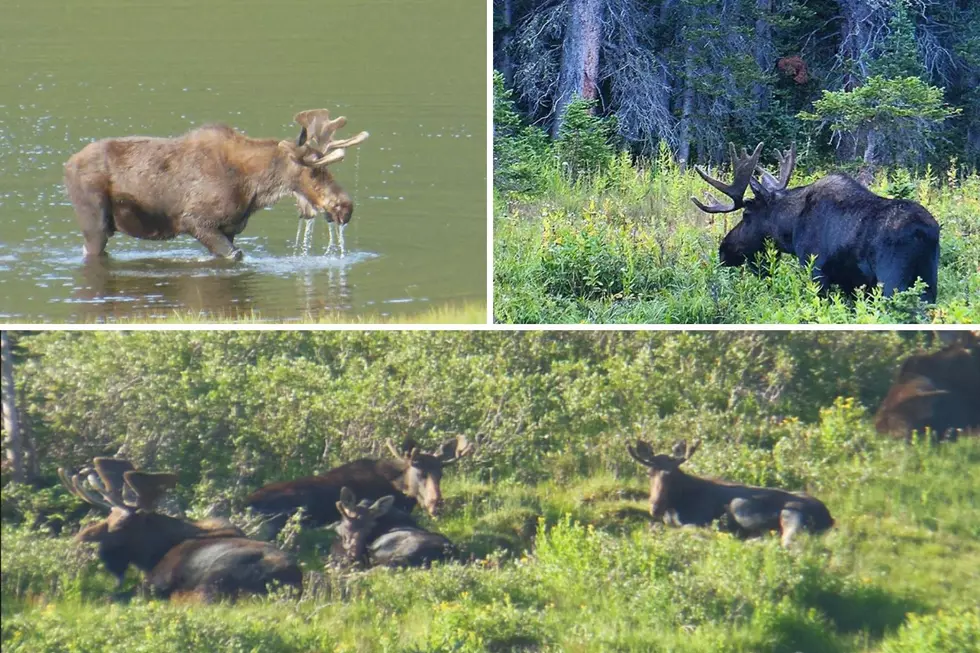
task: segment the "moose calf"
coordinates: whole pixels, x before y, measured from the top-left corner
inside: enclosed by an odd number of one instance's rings
[[[334,558],[350,565],[401,567],[428,566],[431,562],[448,560],[456,554],[451,542],[442,535],[419,528],[410,516],[392,509],[394,498],[390,495],[373,502],[364,499],[358,503],[355,494],[345,486],[341,491],[340,500],[335,504],[342,518],[330,527],[339,535],[331,553]]]
[[[639,463],[649,468],[650,486],[650,510],[653,517],[673,526],[707,526],[718,519],[724,528],[741,536],[759,535],[774,530],[780,531],[782,546],[788,546],[796,533],[802,530],[819,533],[833,527],[834,521],[825,505],[814,498],[777,489],[762,488],[706,479],[687,474],[678,468],[690,458],[700,445],[700,440],[689,446],[682,440],[675,444],[672,455],[655,455],[649,443],[637,439],[635,446],[626,445],[630,455]]]
[[[83,252],[86,257],[103,255],[109,236],[118,231],[140,239],[167,240],[186,233],[198,239],[213,255],[240,261],[242,253],[233,242],[255,211],[272,205],[288,195],[295,196],[301,216],[311,220],[319,212],[326,213],[333,241],[334,222],[340,232],[351,219],[354,203],[329,172],[329,165],[342,161],[348,148],[367,140],[367,131],[347,139],[334,140],[334,133],[346,124],[344,116],[330,121],[327,109],[301,111],[294,119],[302,127],[297,141],[250,138],[225,125],[207,125],[175,138],[133,137],[103,139],[88,145],[69,159],[65,166],[65,184],[85,240]]]

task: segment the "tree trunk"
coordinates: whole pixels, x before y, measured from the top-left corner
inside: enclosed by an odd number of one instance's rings
[[[684,70],[684,87],[682,103],[681,119],[678,126],[678,164],[681,170],[686,170],[690,156],[691,130],[691,115],[693,111],[694,99],[694,92],[693,77],[694,73],[693,54],[693,46],[689,46],[685,57]]]
[[[6,450],[5,454],[12,471],[14,482],[25,482],[23,459],[23,446],[18,414],[14,381],[12,353],[9,334],[7,331],[0,331],[0,370],[2,378],[2,420],[6,443]]]
[[[502,0],[502,9],[503,31],[500,43],[500,72],[504,79],[507,88],[513,88],[513,63],[510,51],[511,45],[513,38],[513,0]]]
[[[755,40],[754,55],[755,61],[761,73],[766,73],[772,66],[772,30],[768,17],[772,10],[772,0],[756,0],[756,7],[760,14],[755,23]],[[755,82],[753,86],[753,94],[758,110],[764,110],[768,104],[768,92],[767,85],[761,82]]]
[[[587,99],[594,99],[597,95],[597,84],[599,57],[602,32],[602,0],[569,0],[568,16],[563,43],[562,59],[555,105],[555,117],[551,131],[552,137],[557,137],[568,103],[577,96]]]

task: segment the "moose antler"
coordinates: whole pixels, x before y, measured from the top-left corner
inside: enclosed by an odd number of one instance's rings
[[[448,465],[453,464],[462,458],[472,453],[476,446],[467,439],[465,435],[457,435],[454,439],[448,440],[442,444],[436,452],[436,456],[441,459],[443,465]]]
[[[131,470],[124,473],[124,482],[135,494],[137,498],[136,507],[145,512],[150,512],[154,511],[157,503],[166,491],[175,487],[178,479],[177,475],[172,473],[154,473]]]
[[[324,166],[341,161],[346,153],[345,148],[360,144],[368,138],[369,134],[365,131],[347,139],[339,140],[332,140],[335,132],[346,125],[347,119],[343,116],[330,120],[329,111],[324,109],[302,111],[293,118],[302,128],[301,132],[296,145],[302,149],[300,158],[309,165],[316,167]]]
[[[729,143],[730,155],[732,160],[734,173],[733,182],[729,185],[711,177],[701,168],[696,165],[695,170],[703,180],[733,200],[731,204],[723,204],[719,200],[709,193],[705,193],[709,201],[707,205],[692,196],[692,200],[698,208],[705,212],[712,213],[723,213],[735,211],[743,207],[743,200],[745,191],[749,184],[753,173],[757,166],[763,145],[761,141],[750,156],[744,147],[737,158],[734,143]]]
[[[779,159],[780,174],[778,180],[770,173],[757,164],[756,169],[759,172],[762,190],[770,194],[777,191],[785,190],[795,167],[796,157],[795,142],[791,148],[782,152],[777,151],[777,155]],[[755,184],[753,184],[753,192],[759,194]]]
[[[58,475],[64,486],[75,496],[89,504],[110,509],[117,508],[128,511],[132,508],[123,502],[119,493],[106,487],[111,485],[112,481],[106,481],[97,470],[87,466],[74,475],[69,476],[64,468],[58,468]]]
[[[654,461],[654,454],[650,444],[637,438],[635,446],[627,444],[627,449],[631,456],[638,462],[646,466],[652,467],[656,466],[656,461]]]

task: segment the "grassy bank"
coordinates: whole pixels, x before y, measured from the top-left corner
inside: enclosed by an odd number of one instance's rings
[[[776,537],[745,541],[712,530],[651,528],[646,513],[646,481],[637,465],[626,462],[583,470],[552,459],[547,482],[519,481],[516,475],[490,481],[470,476],[445,479],[448,515],[432,525],[459,544],[468,562],[412,571],[341,574],[324,570],[311,545],[327,536],[313,535],[300,553],[307,570],[306,590],[300,599],[281,596],[208,606],[171,604],[138,598],[125,605],[108,600],[109,580],[88,551],[78,549],[68,539],[8,526],[3,529],[2,640],[4,652],[225,650],[232,651],[826,651],[937,652],[977,650],[980,645],[980,510],[980,439],[965,439],[944,446],[900,443],[876,437],[865,413],[851,400],[840,400],[809,425],[792,418],[771,429],[757,424],[758,438],[741,441],[719,435],[710,438],[688,465],[696,473],[808,491],[826,501],[838,525],[823,537],[804,537],[790,551],[780,548]],[[665,425],[655,433],[659,448],[688,433],[686,427]]]
[[[636,165],[622,154],[600,175],[572,180],[562,171],[538,163],[538,187],[532,194],[496,193],[494,205],[494,318],[503,323],[909,323],[980,323],[980,176],[928,175],[914,179],[904,170],[883,171],[870,188],[885,197],[905,197],[922,203],[941,224],[938,300],[934,306],[921,305],[914,289],[885,300],[875,288],[854,299],[837,291],[821,296],[807,269],[788,256],[769,252],[762,262],[765,275],[757,275],[746,268],[720,268],[717,250],[723,236],[740,220],[740,214],[710,216],[698,210],[688,198],[701,195],[708,186],[690,170],[682,173],[667,156],[647,167]],[[792,186],[804,185],[823,175],[796,174]]]
[[[391,315],[387,314],[351,314],[343,312],[329,313],[309,313],[300,318],[282,319],[272,319],[258,312],[240,313],[224,315],[205,314],[188,311],[177,311],[164,318],[135,315],[98,322],[123,325],[162,324],[192,325],[199,324],[242,324],[246,325],[273,324],[352,325],[487,324],[487,310],[486,303],[481,301],[468,301],[429,307],[416,313]]]

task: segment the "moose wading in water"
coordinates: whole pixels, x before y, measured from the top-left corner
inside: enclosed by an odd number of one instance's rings
[[[736,157],[734,144],[730,145],[734,174],[733,183],[727,184],[712,178],[699,167],[694,168],[705,181],[730,199],[731,203],[723,203],[709,194],[707,205],[692,196],[692,201],[705,213],[726,213],[744,209],[741,222],[724,237],[719,250],[720,262],[726,266],[738,266],[752,261],[764,249],[766,239],[772,240],[779,252],[794,254],[803,266],[814,257],[813,274],[825,292],[833,283],[849,294],[861,286],[870,289],[881,282],[885,296],[911,288],[919,277],[928,285],[922,296],[928,304],[936,301],[940,227],[931,214],[918,203],[909,200],[881,198],[845,174],[834,173],[806,186],[786,189],[796,161],[795,146],[780,155],[779,179],[757,165],[763,145],[759,143],[750,156],[743,148],[741,156]],[[743,199],[748,186],[753,190],[754,198]]]
[[[240,261],[243,252],[234,245],[234,238],[244,230],[251,214],[293,194],[302,218],[311,219],[322,211],[328,220],[332,247],[336,228],[343,251],[343,229],[352,218],[353,202],[330,172],[329,166],[343,160],[347,149],[368,139],[367,131],[343,140],[334,140],[334,133],[346,124],[346,117],[331,120],[326,109],[302,111],[294,117],[302,129],[296,141],[251,138],[225,125],[206,125],[175,138],[141,137],[110,138],[91,143],[70,158],[65,166],[65,185],[84,237],[83,254],[87,257],[103,255],[109,236],[118,231],[140,239],[167,240],[186,233],[200,241],[214,256]]]
[[[190,593],[210,597],[226,596],[233,597],[244,593],[265,594],[270,584],[291,585],[302,591],[302,572],[291,557],[271,544],[247,539],[239,528],[224,520],[209,520],[190,522],[156,512],[156,504],[166,491],[176,485],[176,474],[138,472],[129,461],[111,458],[94,458],[94,466],[71,476],[63,469],[57,470],[61,481],[70,492],[87,503],[109,509],[108,518],[83,528],[76,537],[77,541],[99,544],[99,557],[121,588],[127,568],[132,564],[144,572],[147,585],[156,593],[164,597]],[[125,494],[135,496],[135,501],[127,501]]]
[[[650,488],[650,510],[653,518],[673,526],[707,526],[718,520],[723,528],[741,536],[759,535],[775,530],[780,532],[783,546],[788,546],[795,534],[802,530],[819,533],[833,527],[834,521],[825,505],[815,498],[778,489],[754,487],[723,481],[706,479],[687,474],[678,468],[687,461],[700,446],[700,440],[689,446],[684,440],[676,442],[671,455],[663,454],[655,455],[649,443],[638,439],[634,445],[627,445],[628,452],[639,463],[649,468]]]

